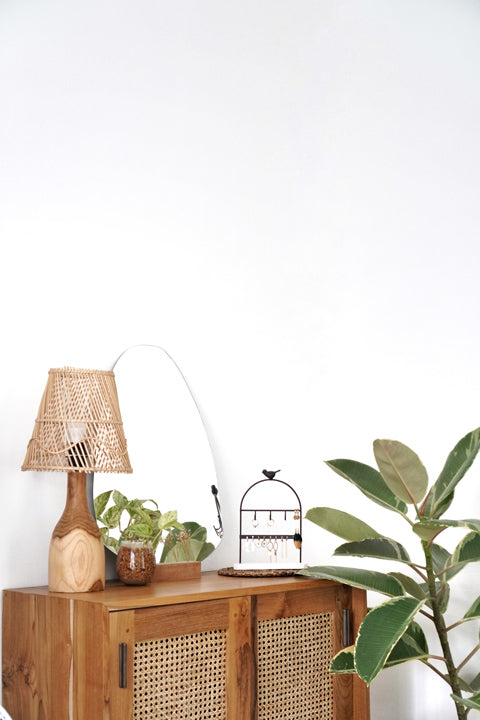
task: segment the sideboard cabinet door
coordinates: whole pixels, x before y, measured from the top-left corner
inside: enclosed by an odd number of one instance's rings
[[[194,582],[161,583],[145,589],[114,585],[99,593],[62,595],[40,588],[3,591],[3,705],[15,720],[369,720],[368,691],[361,679],[350,675],[333,676],[328,670],[332,656],[351,641],[366,611],[365,593],[336,583],[298,579],[239,581],[211,573]]]

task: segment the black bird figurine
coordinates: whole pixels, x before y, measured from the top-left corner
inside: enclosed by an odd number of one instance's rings
[[[280,470],[274,471],[270,471],[265,469],[261,472],[270,480],[276,479],[275,478],[276,473],[280,472]]]

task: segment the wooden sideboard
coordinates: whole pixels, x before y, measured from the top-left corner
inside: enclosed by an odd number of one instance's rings
[[[368,690],[361,680],[351,675],[332,676],[329,672],[330,657],[349,642],[366,612],[365,593],[339,584],[299,577],[266,578],[226,577],[207,571],[199,579],[156,583],[141,588],[112,583],[102,592],[69,594],[50,593],[46,587],[9,590],[3,592],[3,704],[14,720],[369,720]]]

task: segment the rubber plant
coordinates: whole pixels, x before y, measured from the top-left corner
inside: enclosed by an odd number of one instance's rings
[[[454,661],[451,648],[452,633],[458,625],[480,619],[480,596],[476,598],[466,613],[451,624],[447,623],[446,614],[450,593],[450,580],[470,562],[480,561],[480,519],[443,519],[452,502],[456,486],[470,467],[480,448],[480,427],[459,441],[448,457],[438,478],[430,487],[426,469],[415,452],[399,441],[379,439],[372,444],[378,469],[362,463],[345,459],[332,460],[326,463],[332,470],[355,486],[372,501],[384,509],[397,513],[404,519],[418,541],[419,559],[412,559],[401,543],[378,532],[355,516],[333,508],[319,507],[310,509],[306,515],[309,520],[346,541],[334,550],[334,555],[374,558],[399,563],[412,572],[383,572],[340,566],[317,566],[302,570],[301,574],[317,578],[329,579],[385,595],[389,599],[369,610],[358,631],[354,645],[339,652],[331,661],[331,672],[336,673],[355,673],[369,685],[382,669],[413,660],[422,662],[441,677],[449,685],[458,720],[465,720],[471,708],[480,712],[480,673],[468,681],[463,675],[464,668],[480,648],[477,627],[472,649],[459,663]],[[464,530],[463,538],[451,552],[438,543],[439,537],[448,527]],[[440,653],[430,654],[422,624],[416,621],[422,618],[422,622],[432,623],[439,641]]]

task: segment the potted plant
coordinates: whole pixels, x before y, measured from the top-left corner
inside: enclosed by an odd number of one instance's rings
[[[151,581],[156,564],[155,553],[160,542],[165,544],[161,557],[160,563],[168,563],[182,561],[202,561],[214,549],[212,544],[207,542],[207,529],[193,522],[182,523],[178,521],[176,510],[161,513],[155,500],[129,499],[117,490],[109,490],[97,496],[94,501],[95,511],[105,545],[117,553],[117,572],[121,580],[130,584],[144,584]],[[163,532],[169,533],[164,539]]]
[[[459,663],[454,661],[451,649],[451,635],[459,625],[480,618],[480,596],[476,598],[464,615],[453,622],[447,621],[446,614],[450,593],[450,580],[469,563],[480,560],[480,519],[443,519],[452,502],[456,486],[470,467],[480,448],[480,427],[461,439],[448,456],[444,467],[438,478],[430,487],[426,470],[418,456],[407,445],[391,440],[376,440],[372,446],[378,469],[352,460],[340,459],[327,462],[328,466],[382,508],[399,514],[413,532],[419,544],[419,558],[412,559],[401,543],[380,533],[353,515],[328,507],[313,508],[307,512],[306,518],[346,541],[335,550],[334,555],[375,558],[400,563],[414,574],[395,571],[387,573],[349,567],[319,566],[302,570],[300,574],[318,578],[326,578],[385,595],[389,599],[368,611],[359,629],[354,645],[339,652],[332,660],[331,671],[335,673],[355,673],[368,684],[385,668],[416,659],[436,673],[447,683],[459,720],[465,720],[470,709],[480,711],[480,672],[473,678],[464,674],[464,668],[480,648],[477,631],[471,650]],[[451,552],[437,541],[443,531],[451,527],[463,530],[466,534]],[[416,621],[420,618],[434,626],[441,654],[430,652],[421,624]]]

